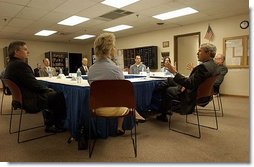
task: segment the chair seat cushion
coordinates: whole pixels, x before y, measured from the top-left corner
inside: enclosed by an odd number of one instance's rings
[[[97,114],[95,115],[108,117],[113,116],[123,116],[128,114],[129,112],[128,108],[126,107],[99,107],[101,108],[97,108],[94,112]]]

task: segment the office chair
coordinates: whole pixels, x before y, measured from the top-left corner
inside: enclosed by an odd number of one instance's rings
[[[3,113],[3,101],[5,96],[7,96],[11,95],[11,93],[9,89],[7,88],[3,82],[2,77],[1,80],[3,88],[2,94],[1,105],[1,110],[0,115],[9,115],[11,114]]]
[[[131,82],[127,80],[100,80],[96,81],[93,81],[90,88],[89,107],[90,112],[89,125],[89,140],[88,144],[89,154],[90,159],[95,145],[96,137],[92,143],[91,138],[91,124],[92,118],[96,118],[101,117],[106,119],[122,117],[131,117],[134,123],[134,127],[131,130],[131,136],[135,157],[137,157],[137,138],[136,134],[135,113],[135,106],[136,108],[135,100],[135,96],[133,86]],[[106,111],[114,112],[116,114],[110,114]],[[133,130],[134,128],[134,138],[133,135]]]
[[[218,105],[214,104],[215,105],[215,109],[217,112],[217,117],[223,117],[224,115],[223,106],[221,96],[219,90],[215,91],[213,93],[213,98],[216,98],[217,100],[217,104]],[[212,108],[202,108],[204,109],[200,109],[204,111],[205,112],[201,112],[200,111],[199,116],[214,116],[214,109]],[[209,111],[211,112],[208,112]]]
[[[218,124],[217,115],[215,107],[215,105],[213,97],[213,85],[217,77],[218,76],[213,76],[208,78],[199,85],[197,91],[196,99],[195,112],[197,123],[193,123],[188,121],[188,114],[185,115],[185,122],[188,124],[197,125],[198,136],[187,132],[185,132],[171,127],[171,119],[172,115],[169,115],[169,130],[170,130],[197,138],[201,138],[201,132],[200,127],[204,127],[217,130],[218,128]],[[213,127],[206,125],[200,124],[199,113],[199,107],[205,107],[211,100],[213,103],[213,107],[215,122],[215,127]],[[180,101],[174,100],[173,101],[173,106],[172,108],[176,105],[180,103]],[[204,101],[203,99],[210,99]],[[171,111],[174,112],[174,110]]]
[[[9,79],[2,79],[3,82],[6,87],[9,88],[10,91],[12,95],[12,104],[10,117],[9,132],[10,134],[17,133],[18,133],[17,143],[21,143],[37,139],[44,137],[49,136],[53,134],[55,133],[53,133],[47,134],[42,136],[31,138],[25,140],[21,140],[20,138],[21,132],[31,130],[36,128],[40,128],[45,126],[44,125],[36,126],[37,127],[32,127],[25,129],[21,129],[22,122],[22,118],[24,110],[23,105],[23,101],[22,94],[19,88],[14,82]],[[20,109],[20,113],[18,129],[17,131],[12,131],[12,120],[14,113],[13,113],[15,109]]]
[[[216,108],[217,111],[221,111],[221,114],[219,116],[223,117],[224,115],[223,106],[221,96],[220,91],[216,92],[215,91],[213,95],[215,95],[213,96],[217,98],[218,109]]]

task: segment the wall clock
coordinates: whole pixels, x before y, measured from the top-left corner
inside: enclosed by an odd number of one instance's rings
[[[241,22],[240,25],[241,29],[245,29],[249,27],[249,21],[245,20]]]

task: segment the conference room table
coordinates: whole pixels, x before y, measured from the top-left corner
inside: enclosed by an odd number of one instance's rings
[[[81,83],[77,83],[75,79],[71,78],[61,77],[51,77],[53,78],[45,77],[38,77],[37,79],[43,83],[50,88],[54,89],[54,90],[63,92],[65,97],[66,103],[67,115],[66,122],[66,126],[70,131],[72,136],[76,137],[78,130],[81,125],[87,125],[89,117],[89,101],[90,85],[86,79],[82,79]],[[146,112],[150,110],[151,106],[151,100],[153,95],[153,91],[158,83],[166,78],[149,78],[142,76],[137,75],[133,77],[129,75],[125,78],[133,83],[136,100],[136,110],[140,113]],[[96,132],[99,137],[104,138],[110,136],[115,135],[117,127],[117,119],[113,119],[109,121],[105,121],[105,119],[101,118],[93,122],[93,130],[95,130],[95,125],[97,130]],[[125,118],[123,124],[123,129],[127,130],[132,128],[135,122],[134,123],[131,119]]]

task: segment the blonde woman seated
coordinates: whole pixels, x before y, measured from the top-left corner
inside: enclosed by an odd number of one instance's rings
[[[124,76],[122,70],[111,60],[114,58],[115,50],[115,35],[111,33],[103,33],[96,38],[94,42],[94,47],[95,51],[96,59],[95,63],[89,68],[88,76],[88,80],[89,84],[96,80],[103,80],[108,79],[119,80],[123,80]],[[117,135],[122,135],[126,132],[122,129],[123,122],[123,118],[120,117],[118,118]],[[142,118],[136,111],[136,119],[140,120],[144,120],[143,116]],[[110,109],[109,112],[111,112]]]

